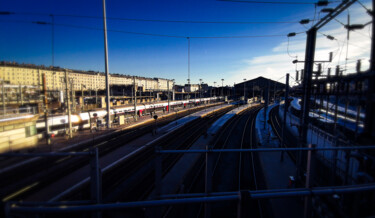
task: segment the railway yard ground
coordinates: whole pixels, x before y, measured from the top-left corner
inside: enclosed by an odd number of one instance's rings
[[[295,178],[296,170],[296,166],[294,162],[287,153],[283,153],[282,161],[280,152],[259,152],[260,165],[265,179],[266,185],[268,189],[279,189],[294,188],[292,183],[291,185],[291,176]],[[261,109],[257,115],[256,124],[258,142],[261,148],[277,148],[280,146],[281,128],[281,121],[274,117],[275,114],[270,112],[276,110],[278,105],[271,105],[266,112],[266,122],[264,119],[264,114],[265,108]],[[303,217],[303,202],[296,198],[283,198],[281,199],[271,199],[270,201],[273,211],[272,217]]]
[[[25,167],[17,163],[13,170],[2,171],[2,176],[7,176],[8,180],[3,180],[3,187],[1,191],[2,200],[5,201],[19,199],[26,201],[30,200],[35,201],[46,201],[63,198],[65,194],[79,187],[88,183],[90,172],[90,164],[85,160],[78,160],[66,157],[54,160],[42,158],[31,164],[27,163]],[[136,134],[137,131],[118,131],[106,140],[102,141],[98,144],[93,142],[90,147],[98,147],[100,152],[100,157],[99,162],[104,176],[107,170],[112,170],[116,164],[122,163],[130,157],[147,150],[150,145],[179,129],[183,129],[186,124],[195,122],[201,118],[210,116],[221,110],[227,110],[233,106],[229,105],[217,104],[216,106],[195,108],[194,111],[198,110],[198,112],[191,114],[173,122],[168,125],[164,122],[162,127],[158,128],[155,135],[151,132],[154,127],[154,122],[151,118],[142,120],[138,124],[134,124],[129,127],[137,125],[140,134]],[[147,127],[138,126],[147,122],[151,122],[152,125]],[[27,168],[34,169],[26,173],[19,174],[22,172]],[[182,116],[183,110],[178,114],[172,114],[169,116]],[[87,152],[89,148],[76,147]],[[157,120],[162,120],[163,116]],[[126,126],[124,129],[130,128]],[[117,133],[124,132],[124,134]],[[134,136],[128,137],[133,134]]]
[[[182,196],[193,196],[208,193],[240,193],[244,190],[258,191],[295,189],[296,166],[294,153],[268,152],[252,152],[224,151],[226,150],[266,148],[279,148],[283,133],[287,142],[293,142],[293,136],[289,131],[282,133],[282,122],[278,114],[279,104],[270,105],[265,112],[264,104],[249,104],[243,105],[216,103],[182,110],[177,113],[163,114],[159,113],[158,124],[148,115],[131,124],[114,128],[108,131],[100,131],[93,140],[91,131],[84,131],[72,141],[64,141],[63,137],[54,141],[69,142],[69,146],[64,148],[56,143],[54,148],[56,152],[92,152],[96,149],[98,153],[97,164],[99,171],[98,188],[93,194],[93,188],[96,184],[93,179],[93,160],[88,157],[71,156],[50,158],[39,157],[30,162],[25,161],[23,165],[15,162],[13,169],[1,170],[0,175],[8,179],[0,181],[0,194],[3,202],[21,202],[26,205],[35,202],[47,202],[53,206],[55,202],[90,202],[94,199],[100,203],[136,202],[159,200],[173,200]],[[262,199],[239,202],[235,200],[219,202],[171,205],[160,207],[141,207],[101,211],[101,216],[106,217],[201,217],[207,216],[218,217],[303,217],[303,198],[287,197],[285,198]],[[81,212],[75,213],[49,213],[46,217],[64,217],[68,214],[73,217],[89,217],[91,213]],[[221,151],[213,153],[201,152],[211,149]],[[16,214],[20,217],[25,217],[22,213]],[[39,150],[47,152],[47,148]],[[96,198],[94,193],[100,193]],[[284,146],[295,146],[290,144]]]
[[[170,150],[187,150],[204,149],[208,146],[213,149],[233,149],[256,148],[262,144],[256,128],[260,122],[262,104],[250,104],[242,106],[218,103],[214,104],[181,110],[177,113],[165,114],[158,114],[160,121],[169,117],[175,118],[160,123],[155,132],[154,119],[147,115],[131,124],[114,128],[108,131],[99,131],[101,136],[96,135],[94,141],[89,130],[76,133],[80,135],[69,141],[69,149],[59,146],[58,141],[62,144],[68,142],[63,137],[55,139],[54,151],[88,151],[93,148],[98,148],[98,162],[101,173],[101,202],[126,202],[146,200],[151,200],[163,196],[173,195],[181,193],[204,193],[207,188],[214,192],[240,191],[244,189],[261,190],[269,188],[286,188],[289,178],[285,175],[291,171],[281,170],[276,176],[269,168],[279,161],[279,154],[261,153],[219,153],[210,156],[209,164],[212,177],[208,188],[205,174],[207,161],[203,153],[181,154],[161,154],[161,178],[160,189],[156,185],[155,148]],[[90,188],[93,167],[88,159],[68,156],[51,159],[42,158],[30,163],[30,172],[21,176],[17,173],[23,171],[22,166],[15,164],[14,169],[0,173],[4,176],[9,176],[9,181],[3,181],[1,192],[3,201],[43,202],[74,201],[84,201],[93,197]],[[158,210],[150,208],[146,209],[134,209],[103,212],[104,217],[120,217],[124,215],[131,217],[151,217],[158,213],[165,217],[198,217],[208,213],[215,217],[235,217],[240,213],[245,216],[251,214],[257,217],[271,217],[281,215],[287,212],[287,208],[274,203],[279,200],[256,200],[239,210],[236,202],[187,205],[183,206],[171,206]],[[277,166],[283,169],[287,160]],[[78,217],[88,215],[79,212]],[[275,179],[278,175],[286,180]],[[45,148],[38,151],[49,151]]]

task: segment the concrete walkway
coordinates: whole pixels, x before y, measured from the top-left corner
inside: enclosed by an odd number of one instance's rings
[[[281,156],[280,152],[259,152],[259,158],[268,190],[275,189],[284,189],[289,187],[289,176],[295,176],[296,170],[296,166],[289,156],[285,152],[283,161],[281,163]],[[287,217],[291,218],[296,217],[296,218],[303,217],[303,202],[298,198],[281,198],[279,199],[271,199],[270,201],[274,217]],[[264,119],[264,108],[259,112],[256,119],[256,125],[258,141],[261,148],[274,148],[279,147],[279,142],[272,131],[271,126],[267,122],[269,119],[269,111],[277,105],[270,105],[266,113],[266,119]],[[264,123],[266,124],[264,129]]]
[[[143,115],[145,116],[138,117],[138,121],[133,121],[127,124],[114,126],[109,129],[99,129],[95,131],[86,130],[75,132],[72,139],[69,139],[68,136],[56,136],[52,140],[51,145],[46,145],[45,141],[43,140],[40,141],[38,147],[34,150],[37,152],[60,151],[65,151],[75,146],[80,146],[78,145],[84,144],[93,140],[97,140],[101,138],[117,132],[134,128],[149,123],[154,122],[154,119],[149,115]],[[166,117],[177,116],[182,113],[194,109],[203,108],[207,106],[217,105],[223,103],[215,103],[213,104],[203,105],[195,107],[187,108],[179,107],[181,108],[176,108],[176,111],[170,111],[170,113],[161,111],[157,111],[158,119]]]

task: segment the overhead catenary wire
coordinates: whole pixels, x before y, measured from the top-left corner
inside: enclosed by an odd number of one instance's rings
[[[111,29],[107,29],[107,31],[114,32],[129,34],[139,35],[152,36],[162,37],[179,38],[197,38],[195,39],[202,38],[200,39],[209,38],[215,38],[219,39],[232,38],[257,38],[278,37],[285,37],[285,34],[257,35],[253,35],[231,36],[192,36],[174,35],[160,34],[152,33],[136,32],[120,30]],[[55,23],[52,25],[60,26],[75,28],[83,29],[98,30],[102,31],[103,29],[102,28],[83,26],[67,24]],[[12,20],[0,20],[0,22],[7,22],[26,23],[30,23],[46,25],[51,25],[53,24],[49,22],[32,21]]]
[[[335,50],[331,52],[335,54],[333,55],[332,59],[333,61],[336,57],[338,53],[339,55],[341,44],[340,46],[339,40],[334,37],[330,35],[328,35],[319,31],[318,32],[318,33],[328,38],[329,39],[336,41],[337,43],[338,48]],[[333,62],[329,62],[326,67],[323,62],[323,70],[324,72],[326,68],[327,69],[332,63]],[[330,38],[331,37],[333,38]]]
[[[358,3],[371,15],[372,11],[365,6],[361,1],[357,0]]]
[[[181,23],[204,24],[271,24],[275,23],[276,24],[280,24],[299,23],[299,21],[261,21],[257,20],[253,21],[215,21],[193,20],[180,20],[154,19],[132,18],[110,17],[106,17],[107,20],[133,21],[136,22],[149,22],[172,23]],[[102,19],[102,17],[98,16],[81,15],[65,14],[57,14],[45,13],[23,12],[13,12],[3,11],[2,13],[10,14],[15,15],[23,15],[44,16],[67,17],[81,18],[96,19]]]
[[[288,38],[287,45],[287,51],[288,55],[292,58],[297,58],[297,55],[295,56],[290,55],[289,48],[289,43],[290,39],[289,38],[291,37],[286,37]]]

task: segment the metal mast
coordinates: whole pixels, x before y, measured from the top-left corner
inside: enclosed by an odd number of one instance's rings
[[[108,60],[108,56],[107,37],[107,33],[106,14],[106,5],[105,0],[103,0],[103,16],[104,34],[104,38],[105,56],[105,67],[106,85],[106,103],[107,117],[106,122],[107,128],[109,128],[111,127],[110,118],[110,102],[109,83],[109,77]]]

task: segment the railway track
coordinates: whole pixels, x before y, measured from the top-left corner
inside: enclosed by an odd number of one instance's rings
[[[219,185],[214,183],[214,191],[220,192],[225,191],[255,190],[260,189],[266,189],[265,184],[261,170],[257,153],[227,153],[223,154],[219,154],[215,164],[213,181],[220,181]],[[237,148],[256,148],[255,126],[254,124],[256,116],[262,106],[258,106],[246,111],[234,121],[227,125],[227,127],[223,132],[224,140],[219,138],[214,147],[225,149]],[[266,202],[255,201],[249,205],[242,205],[241,216],[246,217],[250,216],[259,217],[267,217]],[[235,217],[239,215],[236,202],[232,202],[232,206],[228,207],[228,203],[221,205],[219,204],[213,208],[213,216],[221,216],[224,214],[229,217]]]
[[[21,200],[26,196],[36,192],[39,189],[63,177],[77,168],[89,163],[89,157],[69,157],[57,158],[39,158],[21,167],[18,167],[10,171],[4,172],[0,176],[5,179],[0,179],[0,196],[3,203],[12,200]],[[87,151],[93,147],[98,147],[100,157],[116,149],[124,144],[124,141],[131,141],[146,133],[151,132],[154,127],[153,123],[149,124],[145,124],[134,130],[128,130],[115,133],[114,134],[95,141],[95,144],[91,143],[87,143],[67,150],[68,151]],[[195,112],[200,109],[193,109],[185,112],[181,112],[176,116],[165,117],[158,120],[158,125],[160,126],[170,122],[181,117]]]
[[[149,144],[143,151],[132,156],[112,170],[108,171],[103,174],[103,202],[130,201],[134,201],[145,200],[154,188],[154,160],[155,156],[154,151],[155,146],[160,146],[164,149],[188,149],[206,130],[209,126],[209,124],[214,122],[218,118],[227,112],[231,108],[228,108],[221,111],[196,120],[187,124],[186,128],[180,128],[175,132],[163,138],[155,143]],[[162,163],[163,175],[166,175],[171,168],[180,157],[182,155],[164,155]],[[131,209],[126,212],[122,211],[118,214],[118,212],[106,212],[105,216],[113,217],[114,216],[129,216],[140,217],[144,216],[142,209]],[[84,188],[61,200],[82,200],[88,198],[89,190],[88,183]]]
[[[282,141],[282,121],[279,117],[278,114],[279,106],[275,106],[277,107],[272,108],[269,115],[270,123],[273,130],[273,131],[281,143]],[[286,128],[284,130],[285,140],[286,138],[285,143],[283,143],[284,148],[285,147],[298,147],[298,141],[295,140],[295,138],[290,131]],[[288,153],[292,160],[296,163],[297,152],[295,151],[289,151]],[[288,125],[288,123],[285,124]]]
[[[257,154],[247,153],[242,154],[236,153],[213,154],[213,164],[214,168],[213,175],[213,192],[238,191],[248,189],[256,190],[257,189],[266,189],[264,179],[259,165],[259,161]],[[258,106],[247,110],[227,121],[226,125],[217,133],[218,136],[213,143],[214,148],[220,149],[233,148],[255,148],[257,143],[254,135],[255,127],[254,123],[256,115],[262,106]],[[204,181],[205,171],[204,154],[195,166],[194,170],[187,177],[190,181],[184,183],[189,185],[185,187],[185,193],[204,193]],[[168,208],[167,213],[164,217],[204,217],[204,204],[198,205],[176,206]],[[242,214],[243,217],[253,216],[258,217],[269,217],[269,207],[268,202],[262,201],[257,201],[247,205],[243,205]],[[224,203],[216,203],[211,205],[211,217],[237,217],[237,202],[226,202]]]

